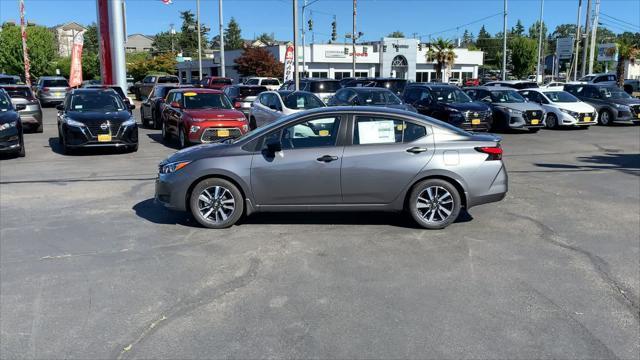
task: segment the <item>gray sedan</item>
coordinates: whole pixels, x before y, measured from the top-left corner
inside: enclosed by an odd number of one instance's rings
[[[176,153],[160,163],[155,197],[158,202],[171,209],[190,212],[201,225],[212,228],[226,228],[237,222],[241,216],[264,211],[408,211],[418,224],[427,229],[441,229],[455,221],[462,209],[503,199],[507,191],[507,173],[502,161],[501,139],[493,135],[480,135],[469,133],[437,120],[417,114],[400,110],[370,107],[330,107],[311,110],[291,115],[249,133],[238,139],[193,147]]]
[[[302,91],[279,90],[277,91],[269,91],[261,93],[252,103],[249,118],[249,124],[252,129],[271,123],[284,116],[293,114],[301,111],[313,109],[326,106],[316,95],[310,92]]]

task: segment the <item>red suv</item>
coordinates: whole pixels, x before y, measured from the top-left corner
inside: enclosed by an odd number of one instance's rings
[[[222,139],[239,137],[249,130],[248,122],[242,113],[234,109],[229,99],[221,90],[193,88],[189,89],[180,88],[172,90],[167,94],[166,105],[162,111],[162,136],[165,141],[170,140],[172,136],[177,136],[181,149],[195,143],[205,143],[214,142]]]
[[[221,89],[225,87],[225,86],[232,85],[232,79],[230,78],[223,77],[207,76],[209,77],[204,77],[200,82],[200,86],[204,88],[219,89]]]

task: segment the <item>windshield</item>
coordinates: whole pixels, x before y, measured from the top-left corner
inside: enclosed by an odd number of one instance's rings
[[[224,94],[212,93],[206,93],[184,92],[184,107],[187,109],[208,109],[212,108],[219,109],[231,109],[232,106],[228,99]]]
[[[43,86],[46,87],[68,87],[69,85],[66,79],[55,79],[53,80],[43,80]]]
[[[402,104],[401,100],[395,95],[389,91],[359,91],[358,93],[359,105],[397,105]]]
[[[394,92],[395,93],[401,93],[404,89],[406,85],[406,80],[396,80],[392,81],[386,80],[375,81],[376,87],[380,87],[388,89]]]
[[[617,88],[613,87],[607,87],[605,88],[600,88],[599,90],[602,97],[602,98],[607,99],[633,99],[630,95],[623,91]]]
[[[319,99],[314,94],[295,92],[282,97],[283,102],[285,107],[296,110],[304,110],[316,108],[325,106],[323,102]]]
[[[314,81],[309,83],[310,86],[309,91],[316,93],[334,93],[341,88],[339,81]]]
[[[90,92],[73,94],[70,99],[68,111],[81,112],[107,112],[124,111],[125,107],[121,99],[118,95],[111,91],[97,92]]]
[[[579,99],[567,92],[563,91],[555,91],[553,92],[544,92],[544,96],[545,95],[553,102],[564,103],[568,103],[579,102]]]
[[[523,103],[526,101],[520,94],[513,90],[501,90],[499,91],[491,91],[491,96],[492,102],[499,103]]]
[[[583,81],[588,82],[594,79],[596,77],[592,75],[588,75],[590,76],[585,76],[579,79],[579,81]]]
[[[472,99],[466,94],[462,91],[458,89],[454,88],[441,88],[435,87],[431,91],[436,101],[446,103],[465,103],[472,102]]]
[[[12,77],[0,77],[0,84],[17,84],[17,79]]]
[[[11,104],[10,100],[5,94],[0,92],[0,111],[7,111],[11,108]]]
[[[173,76],[160,76],[157,82],[160,83],[179,83],[179,79],[177,77]]]
[[[4,87],[5,90],[11,98],[25,98],[29,99],[32,98],[31,90],[27,87]]]

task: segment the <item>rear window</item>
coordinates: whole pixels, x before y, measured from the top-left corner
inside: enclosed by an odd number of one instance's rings
[[[212,81],[211,79],[211,84],[232,84],[232,80],[230,79],[213,79]]]
[[[0,84],[17,84],[17,79],[12,77],[0,77]]]
[[[253,78],[255,79],[250,79],[245,82],[245,84],[250,85],[259,85],[260,81],[260,79],[257,79]]]
[[[340,85],[339,81],[335,80],[337,81],[318,81],[310,82],[310,86],[309,91],[313,92],[314,93],[334,93],[341,88]]]
[[[524,82],[520,83],[517,83],[512,86],[515,88],[520,89],[539,88],[538,84],[535,82]]]
[[[278,80],[274,79],[266,79],[262,80],[262,85],[280,85]]]
[[[267,90],[265,87],[261,86],[257,86],[253,87],[240,87],[239,90],[239,96],[243,97],[254,96],[255,96]]]
[[[4,90],[8,93],[10,97],[15,98],[32,98],[32,95],[31,90],[27,87],[19,87],[13,88],[9,87],[5,87]]]
[[[53,80],[43,80],[43,86],[46,87],[68,87],[69,85],[66,79],[55,79]]]
[[[179,81],[178,77],[172,76],[160,76],[157,82],[160,83],[179,83]]]
[[[396,93],[400,93],[405,90],[404,89],[406,85],[406,80],[377,80],[379,81],[375,81],[376,87],[386,88]]]

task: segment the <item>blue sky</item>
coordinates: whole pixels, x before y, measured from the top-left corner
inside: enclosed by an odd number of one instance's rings
[[[414,32],[428,39],[428,34],[450,38],[461,36],[465,28],[476,34],[483,23],[491,34],[502,31],[502,16],[498,15],[468,26],[463,25],[500,13],[503,5],[503,0],[358,0],[358,30],[364,32],[364,40],[375,40],[398,29],[410,38]],[[292,18],[291,0],[224,0],[225,24],[232,15],[240,24],[244,38],[251,38],[263,32],[275,33],[277,39],[288,40],[292,38],[291,22]],[[127,24],[129,33],[153,34],[168,29],[171,23],[180,26],[179,11],[189,9],[195,12],[196,0],[173,0],[173,4],[165,5],[159,0],[127,0]],[[50,26],[71,21],[87,24],[96,20],[95,0],[25,0],[28,20],[40,24]],[[329,40],[331,17],[337,15],[339,38],[351,29],[352,2],[348,0],[319,0],[307,9],[307,18],[311,9],[317,41]],[[601,18],[606,27],[617,33],[625,31],[640,31],[640,0],[601,0],[601,12],[609,16]],[[561,23],[576,23],[578,0],[545,0],[545,21],[551,29]],[[540,0],[509,0],[509,27],[513,26],[520,18],[527,29],[539,16]],[[216,31],[218,25],[217,0],[201,0],[201,21]],[[0,0],[0,22],[19,19],[17,0]]]

